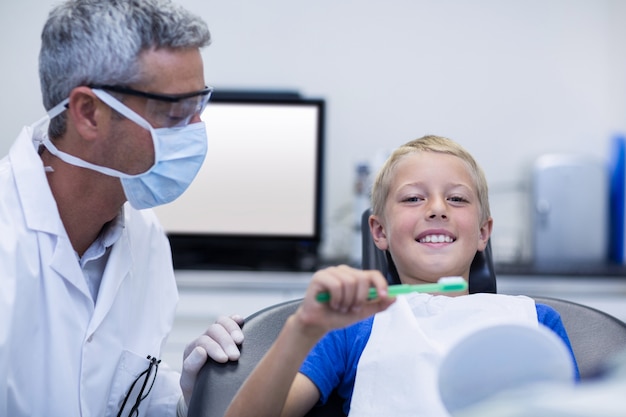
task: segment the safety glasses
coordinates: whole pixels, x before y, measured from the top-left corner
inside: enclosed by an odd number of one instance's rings
[[[145,92],[122,86],[110,85],[89,85],[90,88],[139,97],[145,99],[145,106],[144,111],[140,113],[156,127],[183,127],[187,125],[194,116],[202,113],[209,101],[213,88],[208,86],[199,91],[181,94],[170,95],[151,93]]]

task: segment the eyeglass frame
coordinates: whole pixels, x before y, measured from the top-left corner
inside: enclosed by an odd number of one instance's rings
[[[209,86],[205,86],[204,89],[198,91],[186,93],[168,95],[170,94],[164,94],[150,93],[123,86],[113,85],[97,85],[88,85],[89,88],[95,89],[99,89],[146,98],[169,102],[177,102],[183,99],[189,98],[202,95],[208,95],[210,97],[213,91],[213,87]]]
[[[148,354],[147,358],[149,362],[148,368],[140,373],[131,385],[122,403],[119,411],[116,417],[121,417],[125,407],[135,386],[139,381],[143,375],[146,375],[141,388],[135,401],[135,403],[129,412],[128,417],[138,416],[140,403],[149,395],[156,380],[159,365],[161,360]],[[144,396],[144,391],[151,376],[151,372],[154,367],[154,376],[150,385]]]
[[[201,90],[193,92],[177,94],[162,94],[145,92],[128,87],[116,85],[109,85],[93,84],[87,86],[92,89],[97,89],[144,98],[170,103],[176,103],[182,100],[198,96],[207,96],[200,102],[201,104],[194,114],[190,115],[189,119],[196,114],[201,114],[208,104],[214,89],[210,86],[205,86],[205,88]]]

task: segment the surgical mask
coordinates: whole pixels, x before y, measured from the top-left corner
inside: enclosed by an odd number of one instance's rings
[[[93,170],[111,176],[120,178],[126,198],[133,207],[137,209],[149,208],[168,203],[179,197],[188,187],[199,171],[205,158],[207,150],[207,136],[204,122],[193,123],[182,127],[160,128],[154,128],[143,118],[103,90],[93,89],[94,94],[113,109],[147,130],[151,132],[155,155],[155,161],[151,168],[143,173],[134,175],[124,173],[114,169],[94,164],[59,150],[50,140],[46,133],[40,140],[49,152],[69,164]],[[51,119],[64,111],[68,102],[67,98],[48,112],[48,118]]]

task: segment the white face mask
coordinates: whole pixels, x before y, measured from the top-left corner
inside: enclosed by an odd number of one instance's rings
[[[205,158],[207,150],[207,136],[204,122],[193,123],[183,127],[163,128],[154,128],[143,118],[107,93],[102,90],[95,89],[91,90],[104,102],[112,108],[137,124],[150,131],[152,137],[155,155],[155,161],[152,167],[143,173],[134,175],[127,174],[110,168],[93,164],[59,150],[49,139],[46,133],[40,140],[49,152],[69,164],[93,170],[111,176],[120,178],[127,199],[134,208],[141,209],[153,207],[171,202],[180,196],[188,187],[197,174]],[[47,116],[52,119],[65,110],[68,99],[64,101],[49,111]]]

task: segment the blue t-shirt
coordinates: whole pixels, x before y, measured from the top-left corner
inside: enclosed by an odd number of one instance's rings
[[[344,399],[344,412],[348,414],[352,394],[355,382],[357,367],[361,355],[368,341],[372,328],[374,315],[351,326],[329,332],[311,351],[300,368],[300,372],[307,376],[318,387],[320,394],[320,403],[324,404],[335,388],[339,396]],[[538,322],[553,330],[565,343],[570,350],[575,367],[576,379],[579,380],[579,373],[570,342],[558,312],[548,305],[536,304]]]

